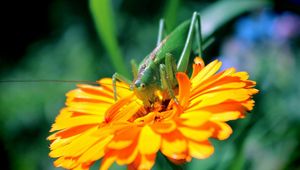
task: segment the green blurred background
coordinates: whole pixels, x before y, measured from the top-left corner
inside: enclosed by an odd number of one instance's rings
[[[255,96],[256,104],[255,109],[244,119],[230,122],[234,130],[233,134],[228,140],[222,141],[212,140],[215,147],[215,153],[210,158],[203,160],[194,160],[176,169],[231,170],[281,170],[300,169],[300,92],[300,15],[300,2],[296,0],[280,1],[271,1],[267,3],[262,3],[256,7],[251,6],[252,1],[221,1],[171,0],[167,1],[153,0],[112,0],[109,7],[104,5],[98,8],[105,12],[100,13],[101,24],[111,24],[112,28],[104,29],[105,35],[97,36],[101,31],[99,27],[95,27],[95,21],[100,18],[91,14],[89,1],[77,0],[27,0],[29,1],[6,2],[1,5],[1,21],[0,80],[83,80],[94,81],[103,77],[110,77],[117,70],[113,66],[111,55],[119,56],[124,60],[122,64],[125,70],[130,70],[130,58],[140,61],[155,47],[158,28],[158,22],[161,17],[166,18],[168,32],[181,22],[191,17],[193,11],[198,11],[202,14],[203,34],[211,32],[210,24],[214,24],[217,31],[214,35],[215,41],[204,53],[204,58],[207,62],[217,58],[223,61],[225,68],[233,66],[240,70],[244,70],[249,72],[253,80],[257,81],[257,87],[261,92]],[[48,148],[49,142],[45,139],[49,134],[50,127],[59,111],[64,105],[66,92],[76,87],[76,83],[57,83],[53,82],[25,83],[2,83],[0,85],[0,151],[1,155],[0,164],[1,169],[31,170],[40,169],[55,169],[52,164],[53,160],[48,157]],[[172,169],[164,160],[159,158],[154,169]],[[215,10],[221,3],[223,10]],[[114,165],[113,169],[125,169]],[[221,21],[227,21],[218,25],[214,23]],[[104,13],[110,9],[112,13]],[[115,38],[116,42],[110,42]]]

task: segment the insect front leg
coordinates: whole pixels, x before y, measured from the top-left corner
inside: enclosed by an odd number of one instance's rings
[[[167,90],[167,91],[169,95],[174,101],[177,104],[179,104],[179,102],[175,95],[173,88],[178,84],[175,76],[177,71],[176,64],[172,55],[168,53],[167,55],[166,53],[165,64],[160,64],[160,73],[162,89]]]
[[[113,86],[114,100],[117,101],[117,93],[116,84],[117,80],[118,80],[127,84],[131,85],[132,83],[131,81],[124,76],[118,73],[114,73],[113,77],[112,75]],[[132,58],[131,63],[132,71],[134,79],[138,78],[137,77],[138,71],[138,67],[135,60],[133,59]],[[132,89],[134,87],[130,87],[132,91]]]
[[[176,62],[174,58],[171,53],[167,53],[165,57],[165,63],[167,76],[171,83],[172,88],[174,88],[178,83],[176,79],[176,75],[177,71]]]
[[[118,73],[114,73],[112,77],[113,89],[114,96],[114,100],[117,101],[117,91],[116,86],[117,80],[118,80],[127,84],[131,84],[131,81],[124,76]]]
[[[186,41],[180,57],[177,66],[177,68],[179,72],[186,72],[189,61],[189,57],[192,49],[192,44],[194,39],[193,39],[195,35],[194,34],[196,22],[198,23],[197,26],[196,32],[197,37],[196,40],[198,41],[197,44],[199,47],[198,56],[199,54],[201,58],[202,56],[202,42],[200,16],[197,12],[194,12],[191,20],[189,29]]]

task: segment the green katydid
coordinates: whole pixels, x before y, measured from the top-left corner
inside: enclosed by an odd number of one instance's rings
[[[139,99],[143,101],[144,105],[147,107],[151,106],[158,98],[157,94],[154,92],[159,91],[166,95],[168,97],[165,99],[172,99],[178,104],[174,91],[178,84],[176,78],[176,72],[186,72],[188,67],[190,54],[192,50],[192,44],[194,40],[194,37],[196,37],[198,48],[198,55],[201,56],[202,50],[202,43],[201,30],[200,15],[196,12],[194,12],[192,19],[184,22],[176,28],[172,33],[167,36],[162,40],[163,30],[163,20],[160,21],[159,33],[158,37],[157,46],[138,66],[133,62],[132,63],[134,78],[133,82],[129,80],[120,74],[116,72],[113,76],[113,82],[114,94],[115,100],[117,100],[116,83],[117,80],[124,82],[130,85],[131,89]],[[176,65],[175,60],[179,60]]]
[[[148,107],[156,101],[158,100],[157,91],[159,91],[166,97],[165,100],[172,99],[178,104],[174,91],[177,87],[176,72],[186,72],[188,67],[190,54],[192,50],[192,44],[196,37],[197,46],[199,56],[202,56],[202,43],[201,30],[200,15],[196,12],[194,12],[192,19],[184,22],[180,25],[172,32],[162,40],[164,28],[164,24],[163,20],[160,21],[159,32],[157,43],[157,47],[147,56],[144,59],[138,66],[133,61],[132,64],[134,79],[132,82],[117,72],[112,76],[113,81],[114,100],[117,100],[116,81],[119,80],[130,85],[130,89],[133,90],[137,97],[142,100],[145,106]],[[53,80],[10,80],[6,81],[1,81],[0,83],[11,82],[87,82],[85,81],[75,81]],[[176,65],[175,60],[179,60]],[[90,82],[88,83],[94,84],[94,82]],[[209,40],[207,44],[210,44]]]

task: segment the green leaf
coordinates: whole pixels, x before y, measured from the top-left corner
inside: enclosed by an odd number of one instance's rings
[[[166,24],[166,28],[168,33],[172,31],[175,27],[176,26],[177,16],[180,4],[180,0],[168,0],[166,4],[165,12],[164,16]]]
[[[126,67],[125,65],[126,65],[123,59],[122,54],[117,42],[116,34],[115,19],[113,16],[111,1],[107,0],[90,0],[90,8],[95,24],[97,32],[101,40],[109,55],[111,61],[116,71],[123,74],[124,76],[129,77],[129,72]]]

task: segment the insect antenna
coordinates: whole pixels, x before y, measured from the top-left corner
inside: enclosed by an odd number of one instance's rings
[[[42,80],[0,80],[0,84],[11,83],[81,83],[94,84],[98,84],[97,82],[82,80],[44,80],[40,79]]]
[[[0,80],[0,86],[1,84],[16,83],[82,83],[94,85],[105,85],[112,86],[112,84],[106,83],[100,83],[95,81],[81,80],[61,80],[51,79],[47,79],[31,80],[28,79],[24,80]],[[116,85],[119,88],[121,88],[129,90],[131,89],[128,87],[127,87]]]

